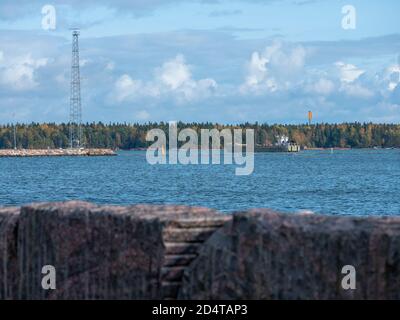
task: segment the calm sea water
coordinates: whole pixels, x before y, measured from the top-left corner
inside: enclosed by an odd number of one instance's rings
[[[400,214],[400,150],[345,150],[336,152],[324,151],[307,151],[296,154],[274,153],[261,153],[255,155],[255,172],[249,176],[234,176],[235,165],[160,165],[152,166],[146,163],[145,151],[120,152],[118,157],[82,158],[0,158],[0,205],[19,205],[32,202],[55,201],[78,199],[103,204],[117,204],[122,205],[142,203],[161,204],[179,204],[205,206],[229,212],[249,208],[265,207],[292,212],[306,210],[321,213],[350,215],[387,215]]]

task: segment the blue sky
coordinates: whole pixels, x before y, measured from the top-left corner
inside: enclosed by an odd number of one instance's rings
[[[400,27],[399,22],[400,2],[395,0],[372,1],[358,0],[339,1],[333,0],[219,0],[96,0],[66,1],[2,0],[0,4],[0,123],[15,122],[47,121],[64,122],[68,120],[71,37],[69,27],[81,27],[81,64],[83,115],[84,121],[118,121],[135,122],[181,120],[232,123],[251,121],[274,123],[304,123],[309,109],[313,110],[317,122],[366,121],[400,123]],[[56,16],[56,30],[42,29],[42,8],[46,5],[54,6]],[[342,24],[343,14],[342,7],[350,4],[355,10],[355,29],[343,29]]]

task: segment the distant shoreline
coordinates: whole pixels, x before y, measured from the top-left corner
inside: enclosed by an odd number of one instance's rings
[[[0,157],[35,157],[60,156],[58,157],[67,156],[116,156],[118,151],[147,151],[148,148],[141,147],[137,148],[124,149],[120,148],[115,149],[103,148],[74,149],[0,149]],[[396,147],[368,147],[363,148],[329,147],[325,148],[321,147],[304,147],[303,151],[327,151],[331,150],[338,151],[361,150],[391,150],[400,149]],[[223,148],[219,149],[222,150]]]
[[[316,151],[321,150],[319,151],[334,150],[391,150],[400,149],[397,147],[365,147],[359,148],[355,147],[351,148],[347,147],[331,147],[333,148],[328,147],[324,148],[320,147],[320,148],[315,147],[313,148],[309,148],[305,147],[304,150],[305,151]]]
[[[341,148],[383,148],[400,147],[400,124],[347,123],[335,124],[315,124],[281,125],[277,124],[271,125],[258,123],[254,124],[247,123],[240,125],[224,125],[212,123],[184,123],[178,122],[178,131],[189,127],[201,135],[201,130],[222,129],[232,130],[237,129],[254,129],[255,144],[260,146],[275,145],[279,142],[277,137],[286,136],[292,141],[303,147],[328,149],[332,147]],[[158,123],[135,124],[119,123],[110,124],[96,123],[87,123],[82,125],[82,138],[81,144],[95,148],[103,148],[127,150],[135,149],[144,150],[151,144],[146,139],[147,133],[153,129],[160,129],[167,133],[170,126],[165,122]],[[0,149],[10,149],[14,147],[29,149],[65,148],[70,145],[69,128],[68,124],[43,123],[0,125]]]
[[[312,148],[304,148],[304,150],[310,150],[312,151],[319,150],[323,151],[328,150],[344,150],[361,149],[373,149],[371,148],[354,148],[338,147],[327,148],[319,147],[316,147]]]
[[[400,149],[400,148],[396,147],[367,147],[359,148],[353,147],[355,148],[345,147],[325,147],[327,148],[319,147],[303,147],[305,148],[301,150],[304,151],[325,151],[333,149],[338,151],[343,150],[364,150],[362,149],[369,150],[373,149],[372,150],[376,149],[381,150],[396,149]],[[115,151],[147,151],[148,148],[132,148],[130,149],[118,149]]]

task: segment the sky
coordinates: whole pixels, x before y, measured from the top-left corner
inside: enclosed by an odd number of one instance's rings
[[[396,0],[255,0],[251,1],[239,0],[45,0],[0,0],[0,123],[68,122],[71,60],[71,28],[80,27],[80,55],[83,121],[126,122],[170,121],[236,123],[248,122],[297,124],[306,122],[308,110],[313,111],[315,122],[355,122],[400,123],[400,117],[400,2]]]

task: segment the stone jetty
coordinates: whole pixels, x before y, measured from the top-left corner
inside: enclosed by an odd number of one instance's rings
[[[400,217],[362,217],[285,214],[263,209],[235,213],[229,216],[210,209],[180,206],[158,206],[140,205],[123,207],[113,206],[101,206],[84,202],[63,202],[26,205],[20,208],[0,208],[0,299],[262,299],[400,299]],[[44,290],[41,285],[43,277],[42,268],[49,265],[56,269],[56,290]],[[343,287],[343,266],[353,266],[356,271],[354,290]]]
[[[0,157],[52,157],[75,156],[114,156],[117,154],[113,150],[109,149],[87,149],[81,148],[83,149],[0,149]]]

